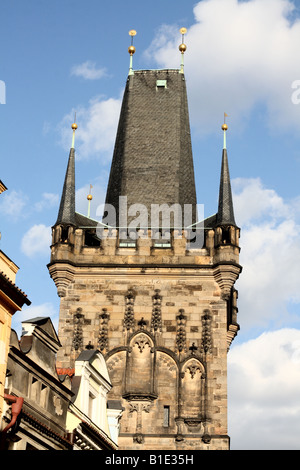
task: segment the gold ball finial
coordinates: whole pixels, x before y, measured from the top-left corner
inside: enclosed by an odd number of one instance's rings
[[[76,130],[78,127],[76,123],[73,123],[71,127],[73,130]]]
[[[88,194],[87,196],[87,200],[91,201],[93,198],[91,194]]]
[[[134,46],[133,45],[133,37],[138,33],[133,29],[129,31],[129,35],[131,36],[131,44],[128,49],[129,54],[132,56],[135,52],[136,50]]]
[[[185,27],[182,27],[180,30],[180,32],[182,36],[182,44],[180,44],[179,49],[179,50],[182,54],[186,51],[187,47],[185,43],[184,45],[184,35],[186,34],[187,30]]]
[[[133,55],[134,54],[136,50],[134,46],[132,44],[130,47],[129,45],[128,51],[130,55]]]
[[[225,131],[227,131],[228,127],[226,124],[223,124],[222,126],[222,130]]]

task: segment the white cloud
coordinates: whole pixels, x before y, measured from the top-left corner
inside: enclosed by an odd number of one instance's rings
[[[290,321],[300,322],[300,318],[295,317],[292,313],[291,305],[300,303],[299,281],[300,273],[300,226],[297,219],[298,215],[293,201],[289,202],[284,201],[275,191],[264,187],[260,179],[238,179],[233,181],[233,192],[236,220],[242,229],[240,243],[241,249],[240,262],[244,269],[236,285],[239,291],[239,321],[243,329],[254,327],[265,327],[270,324],[283,325]]]
[[[299,386],[300,380],[300,330],[294,329],[283,329],[266,333],[241,345],[233,346],[228,356],[229,435],[231,436],[231,448],[248,450],[289,449],[300,450],[300,418]]]
[[[106,69],[104,68],[98,68],[96,67],[96,63],[89,60],[81,64],[73,66],[71,70],[71,75],[81,77],[87,80],[96,80],[101,78],[107,74]]]
[[[38,224],[40,225],[35,225],[30,228],[25,234],[22,239],[21,244],[21,249],[24,254],[29,257],[37,255],[49,255],[49,248],[51,244],[51,227],[48,227],[42,224]]]
[[[76,111],[76,121],[79,127],[76,131],[75,144],[76,154],[77,158],[82,159],[93,157],[99,159],[101,162],[106,163],[111,160],[115,140],[121,105],[121,99],[97,97],[91,100],[87,107],[79,107]],[[69,114],[65,116],[59,126],[61,134],[61,144],[68,150],[71,145],[71,134],[70,127],[74,118],[74,109]]]
[[[293,213],[289,204],[284,202],[283,198],[278,195],[275,190],[264,187],[260,178],[236,178],[232,181],[232,185],[234,193],[234,208],[237,215],[238,224],[242,226],[253,221],[264,220],[270,220],[290,217]]]
[[[40,212],[41,211],[50,207],[56,207],[59,201],[59,197],[57,194],[51,193],[43,193],[40,200],[36,203],[35,204],[35,209]]]
[[[6,216],[8,216],[13,220],[17,220],[21,217],[25,217],[25,209],[28,201],[28,197],[20,190],[12,190],[8,191],[1,195],[0,209],[0,213]]]
[[[228,113],[235,128],[246,124],[247,118],[257,105],[262,105],[271,129],[293,128],[298,132],[300,128],[300,105],[292,104],[292,94],[296,92],[292,87],[294,81],[300,79],[300,57],[298,51],[298,45],[300,41],[300,21],[289,22],[295,7],[293,2],[288,0],[250,0],[246,2],[235,0],[203,0],[195,5],[194,10],[195,22],[188,29],[185,39],[187,50],[185,54],[185,69],[188,85],[191,120],[200,132],[209,132],[218,126],[224,110]],[[180,55],[178,48],[180,38],[178,25],[163,25],[144,55],[156,59],[160,67],[180,67]]]

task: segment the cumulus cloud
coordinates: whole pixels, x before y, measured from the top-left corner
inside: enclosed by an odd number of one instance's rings
[[[299,450],[300,416],[299,388],[300,378],[300,330],[294,329],[281,329],[276,331],[265,333],[255,339],[240,345],[233,346],[228,356],[229,430],[232,449],[259,450]]]
[[[260,179],[238,179],[232,181],[236,219],[242,228],[240,244],[241,248],[240,262],[244,269],[236,285],[239,291],[239,321],[244,329],[256,327],[266,327],[272,325],[284,325],[289,321],[300,322],[299,318],[293,316],[291,305],[300,303],[299,279],[300,275],[300,225],[298,219],[299,214],[295,208],[294,201],[284,201],[274,190],[264,187]]]
[[[48,207],[53,207],[57,206],[58,202],[59,202],[59,198],[58,194],[50,193],[43,193],[40,199],[34,206],[37,211],[40,212],[44,210],[50,208]]]
[[[234,193],[234,207],[237,215],[238,223],[243,226],[258,220],[275,220],[283,218],[288,218],[294,215],[294,210],[292,209],[290,204],[285,202],[282,197],[277,194],[275,190],[265,187],[260,178],[235,178],[232,182]]]
[[[10,220],[16,221],[25,216],[25,210],[28,200],[28,196],[20,190],[12,190],[5,193],[1,195],[0,209],[0,213],[5,216],[9,216]]]
[[[260,106],[272,129],[292,129],[300,131],[300,107],[294,104],[292,95],[300,92],[292,88],[299,81],[300,59],[298,52],[298,45],[300,41],[300,20],[292,19],[296,5],[290,0],[251,0],[247,1],[229,0],[203,0],[195,5],[194,10],[195,21],[188,29],[185,39],[187,50],[185,54],[185,69],[188,85],[191,120],[193,125],[202,133],[209,132],[220,123],[220,113],[227,112],[235,128],[245,125],[250,114]],[[179,40],[179,25],[162,25],[144,56],[154,58],[161,67],[176,67],[180,65]]]
[[[71,70],[71,75],[78,76],[76,77],[81,77],[87,80],[96,80],[106,76],[107,73],[105,68],[98,68],[96,67],[96,63],[89,60],[85,62],[84,63],[73,66]]]
[[[38,224],[31,227],[24,235],[21,242],[21,249],[24,254],[29,257],[37,255],[49,255],[49,248],[51,244],[51,227],[48,227],[42,224]]]
[[[76,155],[78,159],[96,158],[105,164],[111,159],[114,145],[122,98],[112,98],[96,97],[90,101],[87,107],[80,106],[76,111],[76,121],[78,125],[75,144],[76,148]],[[69,114],[65,116],[59,126],[61,133],[61,143],[65,149],[69,149],[71,144],[70,131],[70,123],[72,123],[74,118],[74,109]]]

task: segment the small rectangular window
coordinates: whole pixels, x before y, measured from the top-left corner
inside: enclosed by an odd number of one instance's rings
[[[163,423],[163,427],[169,427],[170,415],[170,407],[168,406],[164,406],[164,410]]]
[[[130,232],[127,230],[120,230],[119,237],[119,247],[122,248],[136,248],[136,233],[132,232]]]
[[[167,80],[157,80],[156,83],[157,88],[167,88]]]

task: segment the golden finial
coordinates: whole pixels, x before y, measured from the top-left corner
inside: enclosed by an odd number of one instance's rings
[[[180,32],[182,36],[182,42],[179,46],[179,49],[181,53],[181,65],[180,72],[183,73],[184,71],[184,54],[187,48],[186,44],[184,42],[184,36],[188,30],[184,27],[180,29]]]
[[[74,148],[75,138],[75,132],[78,127],[76,123],[76,111],[74,117],[74,122],[71,127],[73,130],[72,144],[72,148]]]
[[[226,117],[230,117],[224,112],[224,124],[222,126],[222,130],[226,131],[228,128],[227,124],[226,123]]]
[[[130,29],[129,34],[131,37],[131,44],[128,49],[128,51],[130,55],[130,60],[129,75],[133,75],[132,64],[133,58],[133,54],[134,54],[136,50],[134,46],[133,45],[133,39],[136,34],[137,34],[135,30],[131,30]]]
[[[129,34],[131,37],[131,44],[128,49],[129,54],[132,55],[134,54],[136,49],[135,48],[133,45],[133,37],[137,34],[135,30],[131,30],[130,29]]]
[[[222,130],[224,131],[224,135],[223,148],[226,149],[226,132],[228,129],[228,127],[226,123],[226,117],[228,117],[228,116],[225,112],[224,114],[224,122],[222,126]]]
[[[90,183],[90,192],[87,196],[88,204],[88,216],[90,219],[90,207],[91,201],[93,198],[92,193],[91,195],[91,191],[93,187]]]

